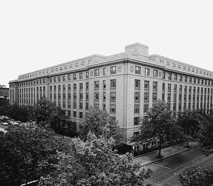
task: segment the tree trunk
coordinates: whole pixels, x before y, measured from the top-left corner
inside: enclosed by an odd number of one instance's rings
[[[162,143],[162,137],[160,137],[159,142],[159,153],[158,158],[162,157],[161,156]]]

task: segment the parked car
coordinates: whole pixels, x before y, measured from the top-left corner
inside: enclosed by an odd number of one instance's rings
[[[6,122],[2,122],[2,125],[8,125],[8,123]]]

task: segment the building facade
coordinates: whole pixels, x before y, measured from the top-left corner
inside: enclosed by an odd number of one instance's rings
[[[193,109],[200,108],[211,109],[213,89],[213,72],[165,57],[158,55],[149,55],[149,46],[138,43],[125,46],[125,52],[109,56],[94,55],[43,69],[18,76],[18,79],[9,82],[10,86],[9,96],[11,105],[15,103],[22,105],[34,105],[41,97],[45,97],[64,109],[69,117],[79,123],[90,106],[99,108],[108,112],[111,116],[116,118],[121,128],[126,139],[139,133],[139,121],[140,117],[146,118],[146,112],[158,98],[168,102],[171,110],[180,112],[186,109]]]
[[[5,88],[7,87],[4,85],[0,85],[0,99],[4,99],[8,100],[9,96],[9,88]]]

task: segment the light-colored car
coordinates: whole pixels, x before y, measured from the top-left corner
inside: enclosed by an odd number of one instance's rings
[[[19,123],[15,121],[14,121],[9,122],[13,125],[18,125]]]
[[[5,129],[1,128],[0,127],[0,132],[6,133],[7,131]]]
[[[8,125],[8,123],[6,122],[2,122],[2,125]]]

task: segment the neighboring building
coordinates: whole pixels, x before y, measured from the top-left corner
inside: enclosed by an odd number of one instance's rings
[[[18,80],[10,81],[10,104],[17,103],[20,105],[31,105],[36,103],[41,97],[45,97],[63,108],[70,118],[79,122],[84,116],[86,111],[90,106],[99,108],[108,112],[111,116],[115,117],[123,131],[124,137],[128,138],[139,133],[139,120],[140,116],[146,118],[146,112],[158,98],[169,102],[171,110],[180,112],[187,108],[192,109],[201,108],[210,109],[212,104],[213,82],[213,72],[168,58],[158,55],[149,55],[149,48],[145,45],[137,43],[125,46],[125,52],[109,56],[94,55],[75,60],[32,72],[18,76]]]
[[[7,87],[4,85],[0,85],[0,99],[8,99],[9,97],[9,88],[5,88]]]

